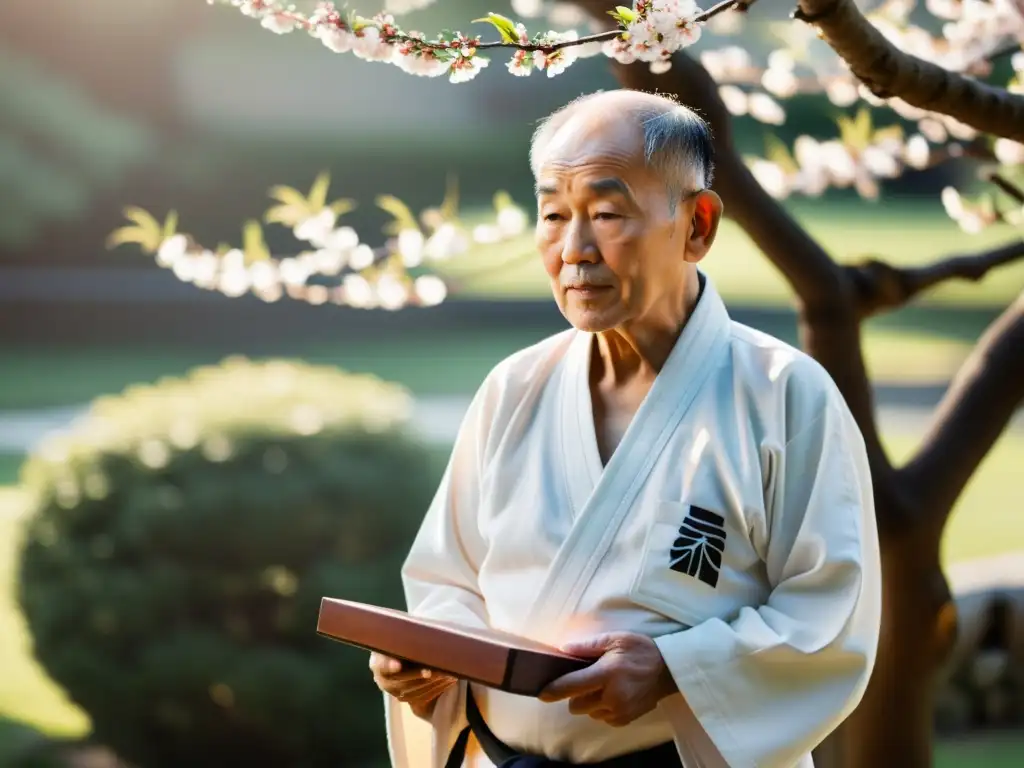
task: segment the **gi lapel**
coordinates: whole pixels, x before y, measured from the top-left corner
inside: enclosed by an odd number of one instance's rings
[[[563,469],[574,503],[584,495],[588,485],[593,488],[554,559],[527,620],[528,627],[553,627],[575,607],[617,534],[621,524],[672,434],[679,426],[705,381],[727,352],[730,323],[726,308],[708,279],[702,296],[670,355],[606,467],[601,472],[588,385],[591,334],[580,333],[574,341],[563,381],[563,396],[573,393],[573,400],[563,400],[562,430],[590,422],[590,428],[578,432],[577,440],[590,441],[590,447],[582,444],[562,456]],[[571,421],[565,416],[569,411],[577,415]],[[586,397],[580,397],[580,381]],[[574,439],[563,433],[563,441]]]
[[[578,332],[569,348],[560,384],[560,399],[561,419],[559,439],[563,473],[571,506],[572,520],[578,519],[594,491],[604,470],[597,443],[589,385],[589,371],[594,335],[590,333]]]

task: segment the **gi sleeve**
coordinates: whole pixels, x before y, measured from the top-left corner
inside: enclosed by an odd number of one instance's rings
[[[414,615],[454,622],[470,627],[483,628],[487,627],[487,614],[477,581],[480,562],[485,550],[485,543],[479,531],[477,516],[480,505],[480,482],[488,429],[493,416],[488,378],[474,398],[462,422],[447,466],[437,491],[425,515],[402,569],[402,577],[408,611]]]
[[[479,532],[477,518],[480,502],[481,475],[487,439],[494,416],[493,373],[475,396],[462,422],[447,466],[437,491],[426,513],[403,566],[402,577],[408,611],[414,615],[449,621],[470,627],[487,628],[487,609],[478,587],[477,576],[485,544]],[[461,681],[441,695],[436,702],[429,722],[418,719],[408,706],[385,694],[384,699],[389,754],[393,768],[439,768],[444,765],[459,733],[466,726],[465,707],[467,682]]]
[[[743,608],[733,621],[709,620],[694,627],[655,639],[682,696],[669,696],[659,705],[673,723],[678,742],[687,742],[693,732],[694,716],[730,768],[791,768],[833,731],[860,702],[874,664],[881,616],[881,570],[871,482],[863,439],[848,409],[836,393],[771,459],[777,467],[766,490],[768,539],[765,561],[772,591],[763,606]]]

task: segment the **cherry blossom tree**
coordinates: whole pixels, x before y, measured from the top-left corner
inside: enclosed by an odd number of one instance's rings
[[[307,11],[270,0],[220,0],[275,34],[304,34],[332,51],[398,67],[409,74],[461,83],[482,75],[495,55],[512,76],[555,76],[589,58],[608,58],[622,86],[674,95],[710,119],[718,151],[716,186],[733,218],[786,278],[794,291],[802,346],[831,373],[860,425],[868,447],[883,549],[885,598],[882,640],[875,673],[864,700],[845,724],[815,755],[820,766],[931,765],[932,702],[937,675],[957,633],[957,616],[938,557],[942,533],[957,498],[1024,398],[1024,291],[986,331],[945,394],[917,451],[906,464],[896,465],[882,446],[859,334],[864,319],[902,306],[945,280],[976,280],[1024,255],[1024,2],[1020,0],[924,0],[885,0],[870,5],[849,0],[798,0],[788,22],[772,21],[768,2],[728,0],[702,10],[691,0],[635,0],[628,7],[603,0],[511,0],[512,17],[489,13],[471,25],[495,36],[454,32],[432,36],[401,27],[401,14],[427,6],[433,0],[388,0],[378,14],[366,17],[325,2]],[[386,244],[372,249],[339,220],[353,201],[328,201],[326,175],[306,194],[282,186],[271,191],[278,204],[264,218],[288,227],[310,249],[280,260],[268,253],[257,221],[247,223],[243,247],[209,250],[178,231],[173,214],[162,223],[144,211],[130,209],[132,225],[114,233],[113,243],[136,242],[182,279],[226,293],[387,308],[435,304],[446,296],[444,280],[428,272],[431,264],[480,244],[514,237],[528,226],[528,216],[503,193],[497,194],[493,221],[470,228],[459,219],[456,195],[417,216],[393,196],[376,201],[395,218]],[[944,187],[935,200],[965,232],[1000,226],[1008,232],[1007,245],[984,252],[952,255],[927,266],[907,268],[877,260],[841,265],[790,216],[780,201],[793,196],[819,196],[833,188],[850,188],[865,199],[877,199],[890,179],[945,162],[974,167],[984,184],[981,191]],[[786,100],[799,94],[820,94],[841,112],[832,135],[800,135],[791,147],[770,136],[762,157],[742,156],[733,143],[732,120],[745,114],[771,128],[786,122]]]

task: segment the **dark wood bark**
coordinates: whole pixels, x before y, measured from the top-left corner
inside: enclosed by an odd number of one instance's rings
[[[798,16],[817,28],[821,36],[848,65],[852,73],[880,98],[899,98],[916,107],[950,116],[983,132],[1024,142],[1024,94],[1015,94],[943,68],[902,51],[889,42],[863,15],[852,0],[798,0]]]
[[[902,306],[923,292],[945,281],[959,279],[977,282],[985,277],[991,270],[1024,258],[1024,238],[984,252],[951,256],[922,267],[899,268],[874,259],[845,267],[849,277],[853,282],[856,290],[859,313],[862,318]]]
[[[938,407],[933,424],[914,458],[901,470],[903,481],[913,488],[920,507],[930,512],[930,518],[922,522],[923,527],[935,527],[940,532],[950,511],[987,452],[999,437],[1016,410],[1024,400],[1024,292],[989,328],[967,359]]]
[[[717,164],[715,187],[724,200],[726,215],[734,219],[792,286],[798,310],[801,346],[827,369],[839,387],[865,437],[872,472],[883,559],[884,603],[880,646],[873,678],[858,709],[814,754],[819,768],[927,767],[931,765],[933,702],[938,669],[951,650],[956,634],[956,612],[940,562],[940,541],[949,512],[973,472],[1006,426],[1024,396],[1024,295],[991,326],[952,384],[917,455],[905,466],[895,467],[881,444],[861,342],[861,321],[868,316],[900,306],[931,287],[947,279],[977,279],[998,266],[1024,257],[1024,245],[1019,241],[985,253],[954,256],[925,267],[903,269],[877,261],[841,267],[754,179],[732,145],[731,118],[718,96],[717,84],[697,62],[680,53],[667,74],[654,76],[646,65],[612,65],[622,87],[673,95],[708,119],[715,133]],[[829,41],[862,78],[874,76],[856,46],[881,54],[896,77],[874,79],[911,104],[946,113],[982,129],[1024,139],[1024,98],[997,94],[943,71],[936,73],[881,47],[869,33],[842,31],[837,23]],[[845,0],[800,0],[804,12],[832,10],[827,19],[857,19],[836,9],[853,3]],[[610,4],[603,0],[577,0],[598,19]],[[814,23],[824,30],[825,16]]]

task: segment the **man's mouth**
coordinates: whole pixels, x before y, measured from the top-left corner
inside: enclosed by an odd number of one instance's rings
[[[589,284],[587,285],[575,285],[569,286],[567,290],[577,293],[584,296],[596,295],[611,289],[611,286],[605,285],[595,285]]]

